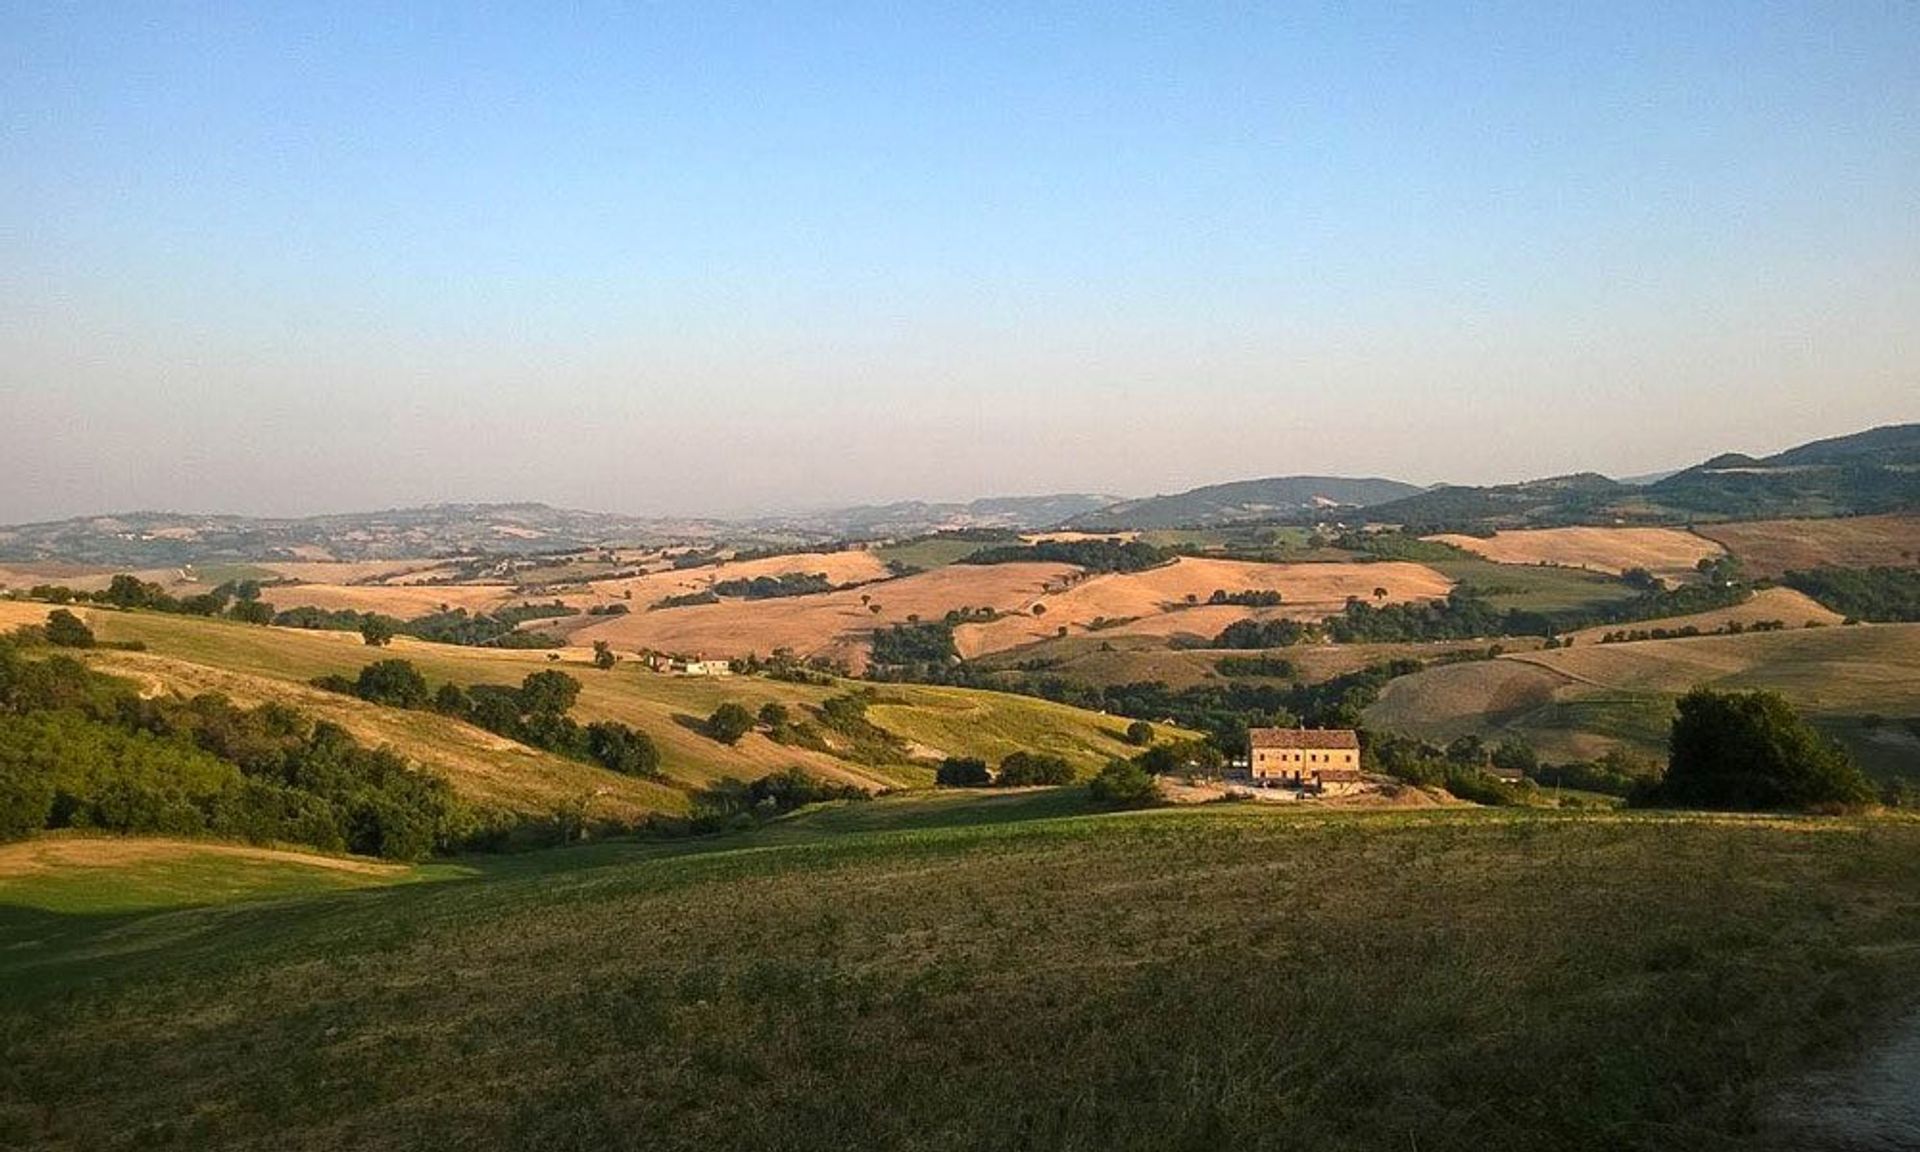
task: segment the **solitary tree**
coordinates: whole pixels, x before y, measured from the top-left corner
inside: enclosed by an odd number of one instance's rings
[[[706,723],[707,734],[721,743],[733,745],[754,728],[755,721],[754,716],[743,705],[733,702],[721,704],[708,719]]]
[[[1135,720],[1128,725],[1125,734],[1125,738],[1128,743],[1137,746],[1144,746],[1149,744],[1153,741],[1154,731],[1152,725],[1144,720]]]
[[[389,644],[395,633],[392,623],[386,618],[373,613],[363,617],[360,628],[360,633],[366,645],[383,647]]]
[[[1686,807],[1739,810],[1799,809],[1866,802],[1872,794],[1867,782],[1845,751],[1802,720],[1782,696],[1766,691],[1722,693],[1698,687],[1680,699],[1669,742],[1669,763],[1665,778],[1650,797],[1653,802]]]
[[[49,613],[45,627],[46,639],[52,644],[64,647],[89,648],[94,646],[95,638],[89,627],[77,616],[67,609],[59,608]]]
[[[1157,802],[1161,797],[1158,780],[1139,765],[1130,761],[1116,760],[1109,763],[1089,784],[1089,794],[1096,802],[1113,807],[1139,807]]]
[[[596,667],[602,670],[611,670],[616,664],[618,659],[609,642],[604,640],[595,640],[593,644],[593,661]]]

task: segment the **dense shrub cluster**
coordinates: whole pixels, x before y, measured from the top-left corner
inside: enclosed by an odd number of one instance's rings
[[[952,624],[944,621],[898,624],[874,632],[870,659],[873,664],[895,668],[946,664],[957,657]]]
[[[791,597],[832,591],[835,587],[825,573],[809,573],[793,572],[774,576],[760,576],[749,579],[743,578],[715,582],[711,587],[712,593],[722,597],[741,597],[751,600]]]
[[[1139,571],[1160,566],[1176,558],[1176,553],[1139,541],[1112,539],[1045,541],[1032,544],[1016,544],[984,548],[959,559],[958,564],[991,565],[1028,562],[1071,564],[1095,573]]]
[[[1806,571],[1788,571],[1782,582],[1849,618],[1878,622],[1920,622],[1920,567],[1879,567],[1859,569],[1824,567]]]
[[[1720,692],[1698,687],[1680,699],[1669,742],[1669,763],[1663,780],[1638,799],[1652,805],[1731,810],[1807,809],[1860,804],[1872,800],[1872,789],[1845,751],[1800,718],[1784,698],[1773,692]]]
[[[416,859],[451,846],[472,828],[471,820],[444,781],[413,769],[392,751],[363,748],[343,729],[274,703],[243,710],[218,695],[150,700],[66,657],[26,659],[10,644],[0,643],[0,835],[16,835],[42,828],[91,828],[121,832],[184,835],[210,834],[259,842],[289,842],[398,859]]]
[[[748,783],[734,778],[726,778],[695,794],[688,826],[692,832],[707,833],[750,827],[809,804],[840,800],[866,800],[869,794],[856,786],[819,780],[796,766]]]

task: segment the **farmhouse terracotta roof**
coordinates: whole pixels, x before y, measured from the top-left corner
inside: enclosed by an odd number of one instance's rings
[[[1251,728],[1249,732],[1250,748],[1314,749],[1358,749],[1359,745],[1356,731],[1350,730],[1329,730],[1274,728]]]

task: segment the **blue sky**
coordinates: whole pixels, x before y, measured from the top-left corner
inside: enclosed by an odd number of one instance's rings
[[[866,500],[1086,489],[1141,494],[1221,479],[1310,471],[1485,482],[1590,468],[1628,474],[1920,415],[1920,3],[1847,4],[1118,7],[586,5],[581,6],[0,4],[0,521],[139,507],[293,513],[445,500],[534,499],[621,511],[707,513]]]

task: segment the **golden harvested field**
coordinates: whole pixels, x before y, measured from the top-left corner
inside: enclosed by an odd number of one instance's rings
[[[1215,634],[1235,619],[1280,617],[1317,619],[1342,609],[1348,597],[1355,596],[1377,603],[1444,598],[1453,582],[1432,568],[1410,562],[1280,564],[1183,557],[1173,563],[1146,571],[1093,575],[1041,598],[1043,615],[1026,614],[959,628],[957,638],[962,654],[969,656],[1011,648],[1056,636],[1062,624],[1078,632],[1097,620],[1131,620],[1109,630],[1116,635]],[[1283,607],[1264,609],[1203,604],[1214,591],[1272,590],[1283,594]],[[1197,607],[1185,607],[1189,594],[1203,603]],[[1373,596],[1377,587],[1388,591],[1384,601]]]
[[[1452,545],[1499,563],[1521,565],[1544,564],[1618,573],[1641,566],[1665,578],[1684,578],[1695,574],[1698,561],[1724,554],[1721,545],[1681,529],[1659,528],[1570,527],[1497,532],[1491,539],[1450,533],[1425,538]]]
[[[200,841],[114,836],[49,836],[0,845],[0,881],[61,869],[115,869],[204,855],[228,859],[296,864],[317,869],[386,878],[404,875],[411,867],[366,858]]]
[[[1072,635],[988,659],[986,668],[1008,667],[1030,659],[1047,661],[1046,672],[1099,687],[1158,680],[1177,690],[1207,683],[1233,683],[1215,668],[1225,658],[1247,658],[1261,654],[1243,650],[1169,648],[1157,637],[1105,631]],[[1484,652],[1493,642],[1508,652],[1540,648],[1542,640],[1536,637],[1508,637],[1493,641],[1424,643],[1306,644],[1266,653],[1293,665],[1294,674],[1277,679],[1316,683],[1378,663],[1403,658],[1431,660],[1452,652]]]
[[[330,611],[349,610],[384,614],[405,620],[440,612],[443,605],[482,613],[522,599],[511,586],[477,584],[418,586],[373,584],[361,585],[333,585],[316,583],[273,587],[262,590],[262,598],[281,611],[297,607],[311,607]]]
[[[48,616],[57,606],[38,602],[21,602],[0,600],[0,631],[10,630],[17,627],[44,624]]]
[[[109,569],[89,566],[47,563],[43,564],[28,564],[0,567],[0,587],[22,590],[40,584],[62,585],[78,591],[91,592],[104,589],[109,585],[113,575],[126,569]],[[131,573],[141,579],[171,588],[191,584],[184,580],[179,568],[143,569]]]
[[[1608,632],[1652,630],[1658,628],[1672,630],[1689,626],[1697,627],[1702,633],[1711,633],[1733,622],[1749,625],[1764,621],[1781,621],[1789,628],[1801,628],[1810,623],[1822,625],[1839,625],[1845,618],[1802,593],[1785,587],[1772,587],[1758,590],[1748,602],[1732,607],[1684,616],[1634,622],[1629,624],[1596,626],[1570,634],[1577,643],[1595,643]]]
[[[338,561],[262,561],[258,566],[288,579],[317,584],[353,584],[366,581],[413,582],[436,573],[445,574],[443,562],[431,559],[398,559],[400,560],[344,562]]]
[[[647,611],[637,591],[628,616],[580,619],[567,638],[580,646],[604,639],[623,652],[644,648],[720,658],[767,653],[783,646],[802,656],[827,655],[859,667],[865,663],[868,634],[877,627],[906,622],[911,615],[932,621],[961,606],[1023,612],[1049,586],[1058,585],[1079,571],[1061,564],[1013,564],[986,566],[954,565],[855,589],[805,596],[693,606]],[[788,565],[762,569],[754,574],[821,570],[817,567]],[[721,570],[730,579],[735,565]]]
[[[717,582],[760,577],[776,577],[790,573],[823,574],[832,584],[841,585],[881,580],[890,575],[883,561],[870,552],[852,550],[829,553],[801,553],[673,571],[663,571],[626,579],[593,581],[590,586],[594,593],[606,601],[626,599],[636,613],[665,597],[702,591]]]
[[[1696,531],[1718,543],[1741,560],[1750,576],[1777,576],[1785,572],[1823,566],[1858,567],[1911,565],[1920,562],[1920,515],[1893,515],[1846,518],[1758,521],[1705,525]]]

